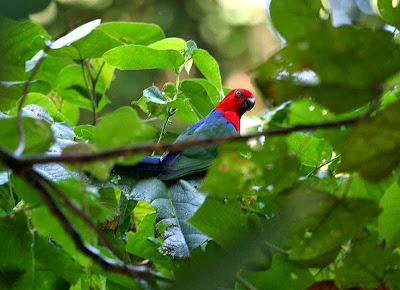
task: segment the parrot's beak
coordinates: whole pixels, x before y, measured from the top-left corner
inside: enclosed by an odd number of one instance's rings
[[[255,103],[255,98],[256,97],[252,96],[248,98],[243,102],[243,103],[240,109],[240,114],[242,115],[247,111],[251,110],[254,107]]]

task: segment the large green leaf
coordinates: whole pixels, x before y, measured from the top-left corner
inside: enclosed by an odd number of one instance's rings
[[[379,214],[379,209],[375,202],[361,199],[338,200],[327,192],[306,187],[301,187],[292,191],[289,195],[279,198],[279,218],[283,223],[280,227],[283,234],[287,225],[293,241],[289,255],[290,259],[300,262],[307,263],[313,266],[326,264],[335,258],[334,251],[339,249],[341,244],[352,238],[360,234],[360,226],[364,225]],[[352,223],[347,222],[351,219]]]
[[[27,80],[29,74],[25,73],[25,62],[33,56],[38,51],[44,47],[44,39],[41,38],[49,39],[50,35],[40,26],[31,22],[19,22],[6,18],[0,17],[0,39],[2,39],[0,46],[0,52],[2,64],[0,70],[0,80],[5,81],[16,81]]]
[[[58,95],[71,103],[87,109],[92,110],[92,105],[90,96],[87,89],[81,66],[79,65],[70,65],[61,70],[58,75]],[[102,110],[109,101],[105,94],[106,90],[108,89],[113,78],[114,69],[106,64],[103,68],[97,82],[95,96],[98,111]],[[92,61],[91,64],[93,66],[92,73],[95,77],[99,71],[100,62],[96,61]],[[87,81],[89,78],[85,69]]]
[[[27,81],[16,81],[14,82],[0,82],[0,105],[3,110],[7,110],[13,108],[16,104],[19,99],[23,96],[25,87]],[[49,83],[43,81],[33,80],[29,85],[28,89],[28,93],[37,92],[37,93],[46,94],[50,92],[51,88]]]
[[[64,279],[70,283],[71,285],[75,284],[83,273],[83,269],[75,262],[71,256],[67,254],[64,250],[48,240],[37,235],[36,234],[33,249],[35,261],[35,270],[40,269],[40,271],[48,271],[53,273],[57,276]],[[36,282],[36,276],[35,278],[35,284]]]
[[[221,77],[218,63],[217,62],[206,50],[200,49],[195,49],[192,56],[194,62],[196,66],[200,71],[210,82],[212,84],[219,90],[221,90],[222,86],[221,81]]]
[[[330,160],[332,156],[332,148],[323,140],[309,135],[298,133],[291,133],[287,138],[287,142],[290,148],[290,152],[296,154],[302,164],[315,167],[325,162]]]
[[[185,221],[192,216],[204,201],[204,196],[196,190],[201,180],[192,180],[186,181],[181,179],[168,186],[162,181],[155,178],[148,178],[140,181],[133,189],[129,197],[138,200],[143,200],[151,204],[157,210],[157,226],[164,240],[160,250],[165,254],[169,254],[176,258],[186,258],[190,257],[190,251],[204,243],[208,238]]]
[[[25,146],[24,154],[28,154],[41,153],[46,151],[54,140],[52,131],[49,124],[45,121],[24,117],[23,120],[25,139],[26,139]],[[17,117],[12,118],[0,119],[0,145],[5,147],[10,150],[14,150],[18,147],[19,139],[17,125]]]
[[[178,70],[180,66],[184,63],[184,58],[181,53],[175,50],[160,50],[138,45],[127,45],[119,47],[113,49],[104,54],[104,58],[107,63],[119,69],[124,70],[154,69],[156,68]]]
[[[384,258],[384,253],[383,248],[379,246],[376,237],[367,237],[361,240],[356,240],[352,246],[350,252],[346,254],[343,260],[343,264],[338,269],[336,273],[336,280],[342,289],[346,289],[354,287],[359,287],[361,286],[370,289],[375,289],[381,284],[386,264]]]
[[[154,129],[140,120],[135,110],[129,107],[122,107],[101,119],[98,123],[95,136],[96,144],[99,148],[112,148],[137,144],[151,139],[154,133]],[[130,163],[139,161],[141,157],[139,156],[135,156],[127,159]],[[120,125],[124,123],[124,127]],[[121,162],[124,158],[120,158]]]
[[[377,0],[376,3],[380,16],[387,22],[397,27],[399,27],[400,23],[400,8],[398,4],[398,2],[396,2],[389,0]]]
[[[32,287],[33,279],[33,264],[34,266],[32,247],[32,235],[28,228],[27,218],[21,210],[20,212],[7,216],[0,216],[0,244],[3,251],[0,261],[0,287],[3,289],[29,289]]]
[[[273,255],[271,268],[266,271],[249,273],[244,276],[252,285],[258,289],[274,289],[279,290],[294,289],[292,290],[299,289],[297,290],[307,289],[315,281],[308,269],[300,267],[294,263],[288,260],[286,256],[282,253],[278,253]]]
[[[269,2],[269,15],[272,25],[279,33],[282,36],[289,41],[298,38],[302,38],[309,31],[319,27],[323,23],[319,17],[320,10],[322,7],[320,0],[293,1],[289,0],[273,0]]]
[[[211,238],[223,247],[228,248],[239,243],[242,237],[240,233],[244,233],[248,231],[247,219],[241,211],[241,207],[239,202],[235,200],[226,201],[208,196],[201,207],[197,211],[194,216],[189,219],[189,223],[202,232]]]
[[[213,103],[211,101],[205,88],[200,84],[196,82],[190,80],[186,80],[181,83],[181,90],[184,98],[192,107],[198,115],[202,118],[206,117],[214,107]]]
[[[400,241],[400,229],[396,225],[397,221],[400,217],[400,188],[397,182],[394,182],[388,189],[381,200],[380,205],[383,211],[378,218],[378,224],[379,236],[380,240],[385,240],[389,247],[395,246],[399,245]]]
[[[161,245],[160,241],[155,238],[155,233],[156,213],[148,213],[144,218],[140,224],[136,233],[130,232],[127,233],[128,241],[126,248],[127,252],[139,257],[150,260],[156,263],[161,265],[166,268],[168,268],[170,263],[171,258],[162,254],[158,249]]]
[[[393,170],[397,167],[400,161],[399,147],[400,135],[396,127],[400,126],[400,103],[395,103],[379,113],[373,118],[361,121],[351,130],[347,136],[342,155],[342,162],[339,168],[343,171],[359,171],[362,176],[366,179],[374,182],[379,181],[390,175]]]
[[[178,38],[173,38],[168,38],[160,40],[149,45],[150,48],[161,49],[171,49],[179,51],[184,51],[186,47],[186,42],[184,39]]]
[[[24,105],[34,104],[46,109],[50,116],[57,122],[66,122],[70,123],[70,122],[63,114],[59,112],[55,105],[48,96],[38,93],[29,93],[24,101]],[[19,100],[14,110],[15,113],[17,111],[17,107],[19,104],[21,100]]]
[[[100,22],[91,25],[94,21],[84,24],[68,34],[54,42],[50,47],[53,48],[47,53],[50,55],[56,57],[78,59],[99,58],[107,51],[118,46],[123,45],[123,43],[112,37],[100,30],[94,29]],[[86,29],[85,25],[90,25]]]
[[[311,98],[334,112],[345,112],[359,107],[378,97],[382,92],[378,84],[382,84],[388,77],[397,72],[400,61],[400,50],[398,45],[393,41],[391,33],[381,30],[359,29],[347,26],[337,28],[321,29],[308,34],[304,40],[291,42],[266,62],[254,70],[255,81],[267,99],[280,103],[291,99],[302,98]]]
[[[98,26],[97,29],[104,32],[110,36],[118,40],[123,43],[128,44],[148,45],[160,40],[164,38],[164,34],[160,27],[154,24],[143,23],[125,22],[110,22],[108,23],[104,23]]]

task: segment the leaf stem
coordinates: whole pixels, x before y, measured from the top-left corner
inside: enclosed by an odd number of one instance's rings
[[[167,115],[165,119],[159,136],[158,140],[156,144],[159,144],[161,141],[165,134],[166,128],[168,124],[168,122],[171,116],[173,116],[173,113],[174,115],[176,111],[172,110],[172,108],[169,108],[167,111]],[[151,155],[152,157],[155,154],[156,150],[154,150]]]
[[[256,288],[252,285],[246,280],[238,274],[236,275],[236,279],[245,289],[252,290],[257,290],[257,288]]]
[[[18,105],[17,116],[17,122],[19,139],[19,143],[17,148],[14,153],[15,156],[21,156],[23,153],[25,149],[25,136],[23,126],[23,124],[22,109],[28,94],[30,85],[35,77],[39,70],[39,68],[44,59],[47,55],[49,48],[47,45],[43,50],[43,55],[38,59],[27,82],[25,83],[22,97]]]
[[[97,121],[97,115],[96,108],[97,106],[95,98],[95,92],[93,92],[93,78],[89,69],[88,69],[91,80],[92,86],[90,86],[88,81],[87,78],[85,70],[85,64],[86,60],[80,59],[82,71],[84,81],[90,98],[92,106],[92,125],[95,126]]]
[[[307,178],[311,177],[312,176],[316,173],[323,167],[340,159],[341,157],[341,156],[339,153],[337,156],[332,159],[325,162],[321,164],[311,171],[306,177]]]

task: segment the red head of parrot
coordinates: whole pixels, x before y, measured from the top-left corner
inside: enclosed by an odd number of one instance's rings
[[[243,89],[236,89],[229,92],[223,100],[217,105],[216,110],[220,111],[223,115],[226,118],[232,123],[238,132],[240,132],[240,118],[246,111],[251,110],[254,106],[255,102],[255,98],[253,94],[249,90]]]

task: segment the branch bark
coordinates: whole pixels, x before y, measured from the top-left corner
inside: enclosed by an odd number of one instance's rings
[[[67,217],[57,204],[51,194],[50,190],[56,191],[68,207],[83,219],[89,226],[97,229],[87,216],[72,204],[70,200],[50,182],[33,170],[32,166],[22,166],[18,158],[13,156],[5,150],[0,147],[0,160],[11,169],[16,174],[29,183],[40,195],[48,207],[50,211],[59,221],[65,232],[70,236],[78,250],[89,257],[96,263],[101,266],[104,270],[128,276],[140,282],[144,280],[149,281],[162,280],[168,282],[172,280],[155,272],[146,266],[133,265],[124,263],[123,260],[119,261],[111,259],[102,255],[98,249],[84,242],[78,232],[70,222]],[[96,230],[100,240],[102,240],[102,234]],[[103,243],[107,246],[108,243],[106,239]]]
[[[251,134],[242,136],[240,135],[225,137],[192,139],[174,143],[154,143],[124,147],[96,152],[94,153],[69,153],[58,156],[53,156],[41,155],[29,157],[18,157],[18,161],[21,166],[31,166],[34,164],[41,164],[61,162],[71,164],[81,163],[104,160],[120,157],[124,157],[146,152],[151,152],[157,150],[168,150],[171,152],[177,152],[187,148],[215,144],[219,144],[236,141],[245,141],[249,139],[265,136],[285,135],[294,132],[309,130],[325,129],[330,128],[335,128],[348,125],[353,125],[362,120],[368,118],[367,116],[362,116],[349,119],[337,121],[316,123],[317,124],[302,124],[284,128],[274,128]]]

